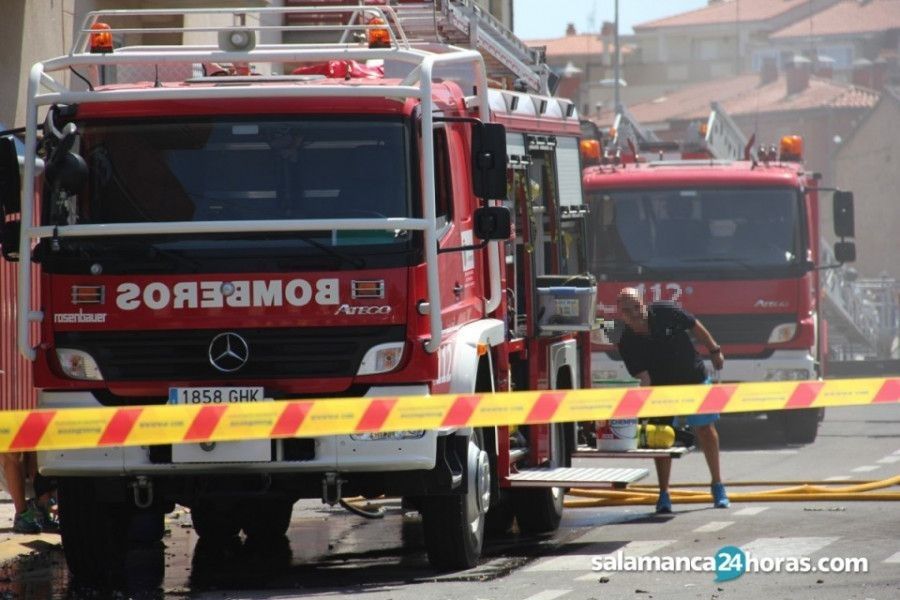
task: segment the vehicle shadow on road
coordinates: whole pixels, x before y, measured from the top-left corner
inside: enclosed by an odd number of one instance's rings
[[[787,443],[785,439],[785,434],[781,425],[774,423],[763,417],[757,418],[744,417],[740,418],[722,419],[716,423],[719,435],[721,450],[769,450],[796,447],[796,445]]]

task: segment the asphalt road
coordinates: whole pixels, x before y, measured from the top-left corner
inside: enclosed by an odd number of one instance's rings
[[[593,598],[686,599],[893,599],[900,597],[900,502],[842,501],[742,502],[722,511],[703,504],[676,504],[674,516],[653,516],[651,506],[568,509],[558,534],[545,538],[524,538],[514,535],[487,543],[483,563],[473,570],[449,575],[436,574],[425,561],[420,522],[414,513],[405,513],[396,501],[387,500],[384,520],[368,520],[313,501],[299,502],[285,543],[254,549],[237,539],[231,544],[211,547],[197,542],[186,513],[175,513],[163,545],[143,548],[128,555],[131,588],[126,595],[139,598],[330,598],[350,593],[371,600],[420,600],[457,599],[584,600]],[[900,405],[828,410],[815,444],[791,447],[783,443],[779,432],[764,421],[726,421],[721,423],[723,474],[730,482],[879,480],[900,474]],[[735,546],[755,557],[763,569],[781,557],[783,570],[807,557],[814,565],[822,558],[867,559],[867,573],[782,572],[776,573],[748,572],[730,581],[716,581],[714,572],[662,572],[646,566],[640,573],[592,569],[593,564],[622,552],[622,557],[657,557],[659,561],[694,558],[700,566],[725,546]],[[44,544],[35,554],[8,567],[0,580],[0,591],[10,597],[43,599],[93,597],[91,590],[70,590],[60,549]],[[674,462],[673,482],[702,482],[709,479],[701,453],[694,453]],[[785,486],[769,485],[760,487],[729,487],[731,493]],[[604,461],[596,466],[636,466],[633,461]]]

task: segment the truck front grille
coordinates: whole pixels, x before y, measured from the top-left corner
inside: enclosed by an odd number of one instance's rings
[[[106,381],[203,380],[220,380],[226,377],[230,381],[249,379],[344,377],[354,376],[366,351],[377,344],[401,341],[405,338],[405,326],[381,327],[340,327],[207,330],[188,330],[57,332],[55,339],[57,347],[81,349],[93,356]],[[224,331],[236,333],[246,340],[248,351],[247,363],[233,372],[224,373],[216,369],[210,362],[210,342]]]
[[[797,314],[716,314],[714,315],[697,315],[697,317],[711,333],[718,344],[725,345],[733,345],[744,344],[749,345],[766,344],[774,328],[779,324],[797,322]]]

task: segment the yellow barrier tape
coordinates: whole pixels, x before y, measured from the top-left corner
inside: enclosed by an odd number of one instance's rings
[[[900,378],[876,378],[868,379],[677,386],[649,388],[608,388],[581,390],[510,392],[506,393],[368,398],[320,399],[248,403],[193,405],[166,405],[0,412],[0,448],[8,450],[44,450],[294,437],[305,437],[370,432],[581,421],[710,413],[723,413],[891,403],[900,401]]]

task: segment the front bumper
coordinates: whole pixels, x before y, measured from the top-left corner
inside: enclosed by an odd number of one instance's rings
[[[794,374],[793,379],[813,379],[816,375],[816,363],[814,358],[807,350],[776,350],[769,357],[762,359],[730,359],[726,352],[724,369],[717,375],[710,362],[706,362],[707,371],[716,382],[747,382],[785,379],[777,372]],[[592,382],[594,386],[610,386],[618,382],[627,382],[626,385],[636,385],[636,381],[628,373],[622,361],[613,361],[606,353],[592,353]],[[802,371],[808,372],[806,376],[800,377]]]
[[[310,451],[299,457],[287,450],[287,440],[252,440],[236,442],[221,442],[201,448],[200,444],[185,444],[185,450],[174,453],[165,446],[144,446],[110,447],[80,450],[58,450],[38,452],[38,463],[41,474],[52,476],[202,475],[219,474],[360,472],[427,471],[435,468],[438,431],[426,431],[422,437],[409,439],[355,440],[348,435],[311,438],[305,442]],[[39,408],[53,409],[102,407],[92,393],[80,392],[40,392]],[[428,395],[426,385],[372,387],[366,396]],[[173,453],[180,460],[200,460],[204,462],[172,462]],[[247,461],[248,456],[258,460]]]

